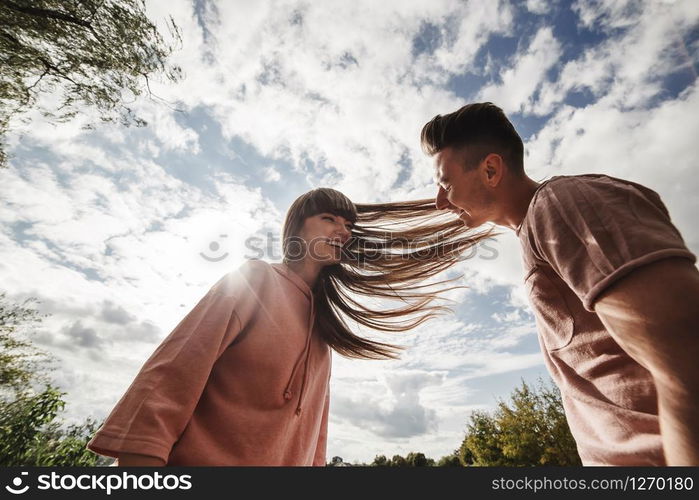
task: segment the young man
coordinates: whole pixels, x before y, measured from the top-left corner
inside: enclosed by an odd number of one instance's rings
[[[688,249],[656,192],[631,182],[602,175],[558,176],[539,184],[526,175],[523,168],[523,142],[501,109],[491,103],[472,103],[450,114],[435,117],[422,128],[421,138],[424,151],[434,157],[439,187],[436,206],[453,212],[472,228],[488,222],[514,229],[522,245],[527,290],[535,313],[541,346],[548,370],[561,391],[568,421],[584,465],[699,465],[699,272],[695,266],[696,257]]]

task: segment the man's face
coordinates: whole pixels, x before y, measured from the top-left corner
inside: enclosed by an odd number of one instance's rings
[[[456,149],[446,148],[435,155],[436,181],[439,187],[435,202],[437,209],[449,210],[456,214],[467,226],[474,228],[492,219],[493,197],[484,184],[483,161],[478,166],[464,171],[464,166],[466,162],[466,153],[464,148]]]

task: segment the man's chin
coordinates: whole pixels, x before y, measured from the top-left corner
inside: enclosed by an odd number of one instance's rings
[[[465,226],[469,228],[470,229],[474,229],[484,224],[485,222],[486,221],[481,221],[474,219],[469,216],[465,214],[464,214],[459,217]]]

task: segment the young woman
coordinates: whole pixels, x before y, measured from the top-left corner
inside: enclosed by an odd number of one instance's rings
[[[151,355],[119,402],[87,446],[92,452],[117,458],[121,466],[246,465],[325,465],[331,362],[331,349],[346,357],[369,359],[395,358],[400,347],[355,335],[347,326],[346,319],[379,331],[398,332],[409,330],[445,308],[431,303],[438,296],[420,283],[454,264],[464,250],[486,237],[489,233],[469,233],[461,221],[436,209],[433,200],[356,206],[339,191],[320,187],[301,196],[289,208],[283,230],[283,263],[270,264],[262,261],[249,261],[221,278]],[[358,300],[361,296],[402,301],[399,307],[374,310]]]

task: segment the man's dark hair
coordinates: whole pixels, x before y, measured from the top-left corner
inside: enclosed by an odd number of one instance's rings
[[[523,163],[524,149],[522,140],[502,109],[490,102],[467,104],[456,111],[445,115],[437,115],[422,128],[421,135],[422,150],[431,157],[447,147],[457,148],[468,146],[465,169],[475,168],[478,163],[490,153],[499,154],[514,173],[524,175]]]

